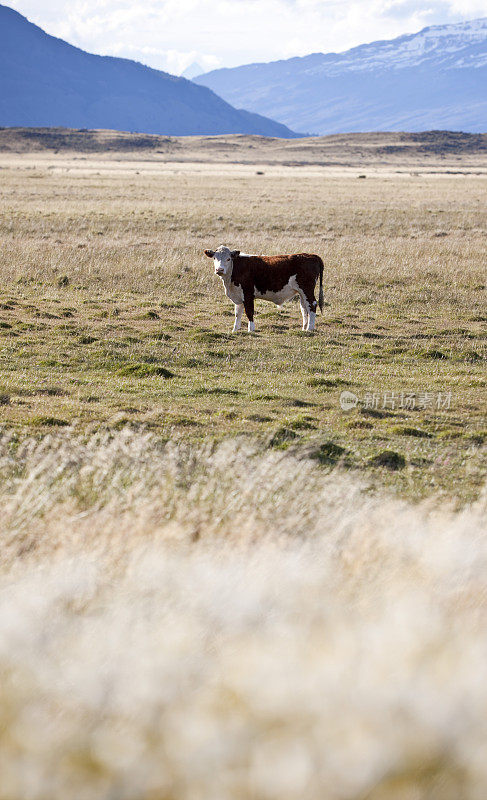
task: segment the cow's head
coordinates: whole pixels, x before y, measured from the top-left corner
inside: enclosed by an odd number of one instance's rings
[[[227,247],[222,245],[216,251],[210,250],[204,250],[206,256],[214,259],[214,264],[215,274],[222,276],[228,274],[232,267],[233,261],[231,260],[240,254],[240,250],[231,250]]]

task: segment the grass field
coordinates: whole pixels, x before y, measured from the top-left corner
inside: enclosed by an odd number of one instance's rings
[[[0,800],[482,800],[487,796],[486,585],[487,444],[486,137],[461,134],[376,134],[285,142],[248,137],[175,139],[124,134],[0,130],[0,757]],[[257,301],[255,334],[230,334],[234,311],[202,250],[223,243],[248,252],[318,252],[325,262],[325,307],[314,335],[303,334],[298,304],[277,308]],[[339,403],[342,392],[355,394],[356,404],[348,411]]]
[[[317,167],[317,141],[286,143],[302,154],[300,168],[271,164],[263,170],[248,164],[226,164],[228,143],[255,150],[257,163],[272,145],[249,137],[226,137],[203,165],[193,159],[207,151],[188,140],[172,140],[194,160],[176,162],[152,151],[91,153],[46,151],[16,154],[5,146],[1,162],[0,270],[2,275],[0,388],[2,421],[21,430],[42,432],[52,426],[143,426],[168,437],[200,439],[240,434],[259,437],[264,445],[298,448],[322,462],[362,473],[374,484],[390,483],[412,498],[438,492],[461,501],[475,499],[484,478],[487,424],[486,351],[487,312],[485,267],[487,150],[467,151],[465,175],[450,175],[464,151],[424,156],[421,140],[412,157],[399,148],[403,171],[380,168],[387,147],[371,135],[374,167],[365,180],[358,178],[364,147],[342,148],[342,168]],[[257,301],[257,335],[231,335],[233,309],[202,250],[222,243],[250,252],[318,252],[325,261],[325,309],[314,338],[301,334],[297,303],[277,308]],[[338,397],[346,389],[359,397],[356,409],[343,412]],[[431,170],[426,174],[407,171],[420,159]]]

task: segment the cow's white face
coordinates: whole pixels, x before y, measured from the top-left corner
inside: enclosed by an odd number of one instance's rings
[[[208,250],[203,251],[208,257],[213,258],[215,274],[222,277],[226,275],[231,271],[233,263],[233,258],[239,255],[240,251],[231,251],[227,246],[220,246],[216,251]]]

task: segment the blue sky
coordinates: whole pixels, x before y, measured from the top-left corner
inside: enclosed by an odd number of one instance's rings
[[[178,74],[195,60],[206,70],[222,66],[234,66],[255,61],[267,61],[315,52],[341,51],[368,41],[392,38],[401,34],[414,32],[427,25],[440,24],[487,16],[487,0],[330,0],[9,0],[2,1],[14,8],[47,31],[91,52],[132,58],[154,67]]]

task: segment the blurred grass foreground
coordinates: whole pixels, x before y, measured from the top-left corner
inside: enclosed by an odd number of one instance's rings
[[[487,797],[487,685],[486,522],[487,494],[459,512],[368,493],[346,472],[324,472],[311,460],[283,451],[258,449],[247,441],[225,441],[218,445],[162,442],[151,434],[125,430],[76,437],[69,429],[35,440],[4,434],[0,441],[1,547],[0,634],[0,800],[225,800],[229,798],[283,800],[479,799]]]

